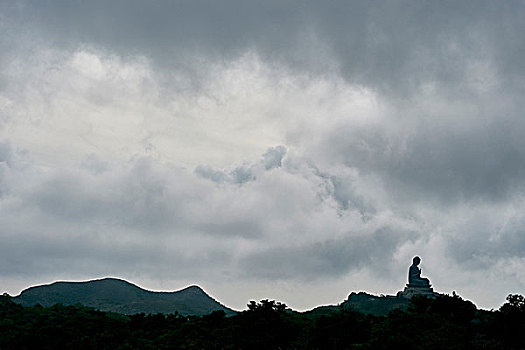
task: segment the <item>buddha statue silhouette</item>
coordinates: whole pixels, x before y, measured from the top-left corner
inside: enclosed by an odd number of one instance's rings
[[[430,288],[430,283],[429,279],[422,277],[421,276],[421,270],[418,266],[422,260],[417,256],[413,258],[413,264],[410,266],[409,270],[408,279],[408,287],[417,287],[422,288],[420,287]]]

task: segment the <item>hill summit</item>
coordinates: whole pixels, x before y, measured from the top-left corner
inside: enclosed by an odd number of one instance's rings
[[[66,305],[80,304],[104,311],[126,314],[145,313],[172,313],[177,312],[183,315],[204,315],[215,311],[222,310],[228,315],[234,314],[234,311],[221,304],[207,294],[199,286],[190,286],[181,290],[172,292],[158,292],[146,290],[124,280],[113,278],[105,278],[103,279],[80,282],[55,282],[51,284],[31,287],[21,292],[19,296],[13,297],[13,301],[24,306],[30,306],[38,304],[45,306],[49,306],[59,303]]]

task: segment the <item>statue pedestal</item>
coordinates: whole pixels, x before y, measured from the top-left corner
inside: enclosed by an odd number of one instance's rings
[[[428,287],[422,286],[415,286],[408,284],[407,284],[404,290],[397,293],[397,296],[404,297],[409,299],[416,295],[426,296],[430,298],[435,298],[436,294],[433,290],[430,285]]]

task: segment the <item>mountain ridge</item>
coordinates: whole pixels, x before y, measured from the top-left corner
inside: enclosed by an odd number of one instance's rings
[[[218,302],[197,285],[192,285],[176,291],[153,291],[142,288],[128,281],[112,277],[84,281],[58,281],[48,284],[33,286],[23,290],[18,296],[13,297],[13,301],[24,306],[30,306],[38,304],[45,306],[49,306],[60,303],[66,305],[72,305],[79,304],[100,310],[125,314],[144,313],[172,313],[177,312],[183,315],[202,315],[217,311],[223,311],[228,315],[235,314],[235,311]]]

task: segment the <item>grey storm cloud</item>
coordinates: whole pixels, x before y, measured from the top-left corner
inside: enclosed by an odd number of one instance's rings
[[[461,123],[457,125],[430,120],[422,125],[408,125],[401,121],[399,127],[407,129],[400,132],[393,132],[382,125],[376,125],[359,128],[347,126],[337,129],[323,140],[321,146],[324,157],[328,157],[358,169],[364,174],[374,174],[380,176],[384,181],[400,199],[425,199],[429,196],[435,201],[444,205],[453,204],[463,200],[488,200],[492,201],[505,200],[523,188],[525,171],[525,145],[523,136],[525,131],[523,122],[517,112],[511,117],[498,113],[479,123]],[[481,119],[486,116],[475,114]],[[443,118],[449,117],[444,113]]]
[[[209,166],[200,165],[196,167],[194,172],[201,177],[209,179],[217,183],[221,183],[228,182],[232,183],[241,184],[245,183],[249,181],[255,180],[251,167],[246,166],[242,166],[238,167],[231,171],[218,170],[213,168]]]
[[[7,167],[9,165],[12,151],[11,152],[11,147],[9,143],[4,142],[0,144],[0,162],[4,163]]]
[[[391,93],[412,92],[427,82],[437,83],[454,95],[466,79],[471,66],[489,64],[505,81],[506,86],[521,89],[525,68],[520,58],[525,51],[525,39],[519,34],[525,29],[519,15],[525,10],[522,1],[511,1],[504,6],[491,2],[448,2],[447,4],[415,1],[356,2],[334,1],[328,3],[310,2],[284,2],[276,1],[252,2],[233,1],[207,1],[176,2],[166,1],[145,2],[141,1],[59,1],[41,2],[35,1],[7,2],[2,5],[5,20],[29,35],[36,31],[54,44],[69,47],[82,43],[110,48],[125,55],[146,54],[161,64],[189,64],[185,68],[192,69],[187,59],[195,53],[213,58],[229,59],[252,47],[266,59],[275,60],[293,67],[323,73],[324,67],[335,67],[349,80]],[[8,38],[4,38],[8,46],[12,45]]]
[[[286,164],[275,173],[265,167],[271,154],[273,164],[278,165],[285,151],[281,146],[269,149],[253,167],[262,166],[258,179],[244,184],[241,195],[236,194],[239,182],[219,183],[230,187],[220,188],[199,178],[203,175],[196,170],[197,178],[181,169],[165,168],[157,165],[150,159],[137,159],[124,168],[108,168],[103,173],[84,167],[69,173],[55,173],[37,177],[38,185],[23,191],[13,178],[10,186],[16,192],[3,203],[2,229],[8,240],[2,246],[2,266],[8,266],[16,260],[19,268],[33,273],[51,271],[73,257],[100,271],[106,271],[101,264],[129,264],[129,258],[117,257],[135,252],[138,256],[134,264],[172,264],[202,266],[217,258],[235,271],[241,266],[249,266],[263,255],[268,258],[267,263],[274,264],[273,254],[287,256],[290,261],[283,261],[282,267],[292,269],[308,257],[320,260],[319,265],[298,272],[298,276],[333,275],[342,272],[350,265],[360,266],[375,256],[387,258],[404,236],[380,230],[369,236],[363,232],[357,237],[344,238],[340,243],[323,242],[321,234],[332,225],[338,225],[338,217],[324,217],[317,207],[329,205],[336,195],[332,181],[343,182],[332,177],[320,176],[318,170],[309,166],[300,169]],[[253,257],[241,251],[239,266],[230,259],[222,258],[242,239],[271,242],[274,236],[294,235],[297,229],[299,236],[306,234],[304,241],[312,240],[304,249],[277,245],[264,248],[260,253],[258,247]],[[174,256],[168,259],[158,252],[163,250],[161,242],[168,242],[173,239],[186,240],[186,244],[172,246]],[[305,220],[326,220],[326,226],[309,227],[307,223],[297,225],[294,221],[296,216],[304,216]],[[17,170],[21,179],[37,175],[31,167]],[[210,257],[202,251],[209,240],[215,243]],[[34,232],[33,222],[40,222],[39,233]],[[41,262],[37,267],[34,259],[24,260],[28,255]],[[299,185],[294,184],[296,176],[303,179]],[[354,223],[362,223],[358,213]],[[378,254],[369,255],[371,246]],[[190,256],[184,250],[195,250]],[[88,161],[95,157],[89,154]]]
[[[222,183],[227,182],[241,185],[245,183],[256,179],[256,174],[259,170],[260,165],[263,165],[265,170],[270,170],[274,168],[278,168],[282,166],[282,161],[286,153],[286,148],[282,146],[277,146],[275,147],[270,147],[262,156],[261,161],[248,165],[239,166],[230,171],[226,170],[214,169],[213,167],[205,165],[200,165],[195,168],[194,173],[202,177],[209,179],[217,183]]]
[[[348,236],[342,239],[332,240],[294,247],[278,248],[259,252],[246,258],[242,263],[247,267],[246,272],[249,276],[268,279],[281,279],[298,278],[306,280],[314,279],[317,274],[330,278],[336,278],[347,273],[351,270],[358,270],[367,267],[385,266],[384,268],[375,270],[371,268],[371,273],[380,274],[389,274],[389,262],[399,245],[407,240],[416,238],[412,232],[394,232],[391,228],[385,227],[376,230],[369,234],[356,235],[349,232]],[[281,264],[274,264],[277,260]]]
[[[276,146],[278,147],[270,148],[263,156],[263,161],[264,165],[267,170],[282,166],[282,160],[286,153],[286,148],[282,146]]]
[[[510,289],[525,288],[524,202],[525,156],[524,90],[525,86],[525,5],[522,1],[492,2],[364,1],[297,2],[269,1],[29,1],[0,2],[0,274],[14,290],[34,278],[88,278],[114,274],[176,283],[204,281],[231,294],[230,301],[280,281],[293,281],[303,288],[313,281],[339,287],[346,282],[374,290],[401,288],[393,283],[395,273],[403,276],[412,256],[419,253],[443,289],[459,290],[493,308]],[[492,296],[482,292],[498,285]],[[321,293],[307,297],[312,304]]]

